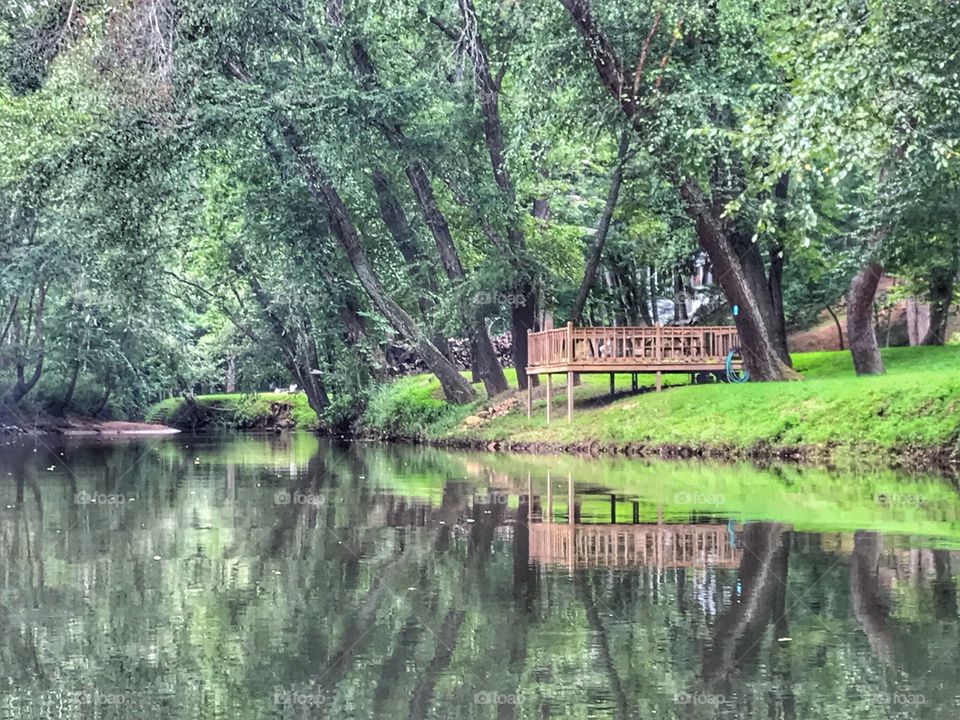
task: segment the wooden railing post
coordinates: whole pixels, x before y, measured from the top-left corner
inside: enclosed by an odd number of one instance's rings
[[[567,352],[568,354],[567,361],[572,363],[575,359],[574,343],[573,336],[573,322],[567,322]]]

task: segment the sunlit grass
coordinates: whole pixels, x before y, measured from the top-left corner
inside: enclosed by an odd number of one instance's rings
[[[400,379],[378,393],[364,419],[364,428],[390,435],[464,436],[521,441],[676,444],[745,447],[761,442],[785,446],[829,444],[891,448],[910,446],[934,447],[955,444],[960,428],[960,349],[951,347],[888,348],[883,353],[888,373],[877,377],[855,377],[849,352],[824,352],[795,355],[794,367],[805,376],[802,382],[672,386],[660,393],[624,394],[605,402],[584,402],[608,394],[608,375],[583,375],[584,385],[575,389],[576,406],[572,425],[565,420],[565,381],[557,376],[553,401],[554,421],[546,425],[545,398],[535,399],[533,417],[528,420],[521,403],[508,414],[467,429],[461,422],[479,406],[451,407],[444,403],[436,379],[424,375]],[[629,375],[617,375],[617,390],[629,390]],[[653,385],[653,376],[640,376],[640,387]],[[686,375],[670,376],[670,383],[687,383]],[[512,370],[507,374],[513,385],[515,379]]]

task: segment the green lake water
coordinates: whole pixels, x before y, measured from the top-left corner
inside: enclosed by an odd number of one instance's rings
[[[960,571],[960,496],[949,482],[880,471],[838,473],[823,469],[476,454],[374,444],[335,445],[303,434],[260,436],[1,440],[0,445],[0,718],[471,718],[957,718],[960,714],[958,579]]]

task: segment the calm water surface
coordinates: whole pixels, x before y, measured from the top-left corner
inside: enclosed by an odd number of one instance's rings
[[[958,577],[960,569],[960,499],[949,483],[882,472],[838,476],[825,470],[482,455],[361,444],[335,447],[305,435],[290,436],[3,442],[0,446],[0,718],[803,718],[956,718],[960,712]]]

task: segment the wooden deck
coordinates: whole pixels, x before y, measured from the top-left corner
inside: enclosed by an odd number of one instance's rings
[[[546,375],[547,421],[551,420],[552,375],[559,374],[567,375],[567,420],[572,421],[574,374],[605,373],[610,375],[611,393],[615,391],[614,378],[615,373],[632,373],[635,390],[637,373],[654,373],[656,391],[661,389],[662,373],[696,373],[723,371],[728,353],[739,346],[737,331],[733,326],[649,327],[575,327],[570,322],[566,327],[538,332],[528,332],[527,376]],[[532,414],[532,387],[528,382],[527,397],[527,416]],[[738,360],[734,367],[741,369]]]
[[[530,527],[530,560],[543,564],[567,567],[571,570],[586,567],[619,567],[623,568],[650,567],[661,569],[676,568],[734,568],[739,566],[742,551],[730,542],[730,534],[725,525],[658,524],[616,525],[532,523]]]

